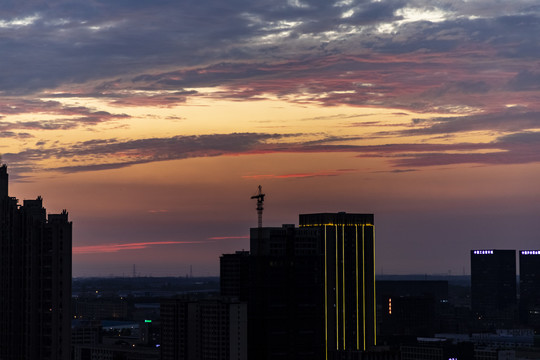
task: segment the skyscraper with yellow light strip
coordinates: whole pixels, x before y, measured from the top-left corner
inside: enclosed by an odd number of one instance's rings
[[[313,359],[326,360],[334,358],[335,352],[367,350],[376,344],[375,255],[374,214],[321,213],[300,215],[299,228],[289,225],[278,227],[251,228],[249,277],[248,322],[250,337],[250,356],[259,359]]]
[[[337,350],[366,350],[376,344],[376,312],[375,289],[375,242],[374,219],[373,214],[322,213],[314,214],[300,215],[299,224],[301,228],[318,228],[320,235],[323,239],[322,250],[324,254],[324,273],[325,349],[327,353]]]

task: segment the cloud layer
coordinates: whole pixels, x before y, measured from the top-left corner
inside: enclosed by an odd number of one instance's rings
[[[90,1],[82,3],[59,0],[46,2],[0,3],[0,28],[3,34],[0,49],[4,55],[0,60],[0,138],[10,143],[1,150],[15,173],[41,169],[43,160],[62,160],[51,167],[63,173],[121,168],[155,161],[238,154],[293,152],[350,152],[362,157],[382,157],[395,167],[416,167],[467,163],[504,164],[538,162],[536,133],[540,130],[539,45],[535,35],[540,33],[540,8],[531,0],[494,5],[491,1],[349,0],[214,1]],[[414,120],[396,127],[383,118],[362,123],[355,115],[338,114],[325,118],[340,127],[349,126],[348,138],[329,129],[322,134],[314,130],[292,135],[290,131],[267,132],[241,128],[236,132],[206,132],[202,135],[195,130],[148,136],[122,136],[120,130],[111,135],[110,129],[129,129],[136,120],[152,121],[132,109],[175,109],[190,104],[223,100],[242,102],[276,99],[300,106],[310,106],[390,109]],[[342,175],[343,170],[319,169],[314,172],[248,175],[278,178]],[[69,140],[73,131],[92,132],[91,140]]]
[[[241,1],[220,2],[215,0],[191,1],[91,1],[79,3],[57,0],[44,4],[29,2],[25,5],[9,2],[0,5],[0,26],[3,30],[2,53],[7,54],[0,61],[3,71],[0,80],[4,94],[34,94],[45,91],[76,95],[103,96],[115,101],[129,102],[126,90],[169,91],[169,101],[176,102],[193,93],[183,92],[184,88],[223,86],[232,90],[240,84],[245,96],[270,92],[283,96],[301,91],[315,97],[322,91],[355,91],[353,96],[327,96],[317,100],[330,103],[335,101],[358,104],[376,101],[375,93],[391,95],[381,103],[406,104],[407,95],[427,92],[446,99],[418,101],[417,106],[433,106],[472,95],[479,98],[492,90],[537,91],[534,79],[539,76],[533,59],[540,55],[540,47],[535,37],[539,30],[538,9],[533,1],[519,1],[504,5],[504,11],[488,1],[461,2],[451,1],[323,1],[319,0]],[[487,64],[497,72],[485,72]]]

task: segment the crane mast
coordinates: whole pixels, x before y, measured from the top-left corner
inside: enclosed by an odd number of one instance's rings
[[[258,215],[258,228],[262,228],[262,222],[263,206],[265,194],[262,193],[262,187],[263,186],[259,185],[257,194],[251,197],[251,199],[257,199],[257,208],[256,208]]]

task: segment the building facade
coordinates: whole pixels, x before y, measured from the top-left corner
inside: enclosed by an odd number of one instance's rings
[[[393,336],[416,336],[429,337],[441,331],[442,316],[448,305],[448,281],[412,280],[402,280],[398,281],[388,280],[378,280],[376,284],[377,290],[377,300],[379,328],[379,334],[381,338]]]
[[[490,249],[488,250],[471,250],[471,307],[473,314],[479,325],[491,328],[510,328],[515,320],[516,312],[516,259],[515,250],[498,250]]]
[[[472,343],[461,342],[456,344],[444,339],[436,338],[418,338],[416,344],[403,345],[400,347],[401,355],[401,360],[471,360],[475,360],[474,347]]]
[[[78,298],[72,300],[73,314],[76,319],[93,320],[97,320],[114,319],[119,320],[128,318],[128,300],[121,298],[100,298],[94,299],[90,298],[76,299]]]
[[[220,258],[220,292],[221,296],[226,297],[236,298],[242,301],[246,301],[248,296],[249,268],[249,252],[244,250],[240,251],[237,251],[233,254],[223,254]]]
[[[250,279],[248,305],[250,359],[328,359],[330,354],[336,351],[355,351],[368,349],[376,344],[375,257],[375,243],[374,218],[372,214],[321,213],[300,215],[298,228],[292,225],[251,229],[250,246]]]
[[[6,165],[1,165],[0,170],[0,359],[6,360],[37,359],[66,360],[71,358],[71,259],[72,225],[65,210],[59,214],[46,214],[41,197],[34,200],[25,200],[21,207],[16,198],[8,196],[8,175]]]
[[[161,304],[161,360],[247,360],[247,304],[221,297],[212,299],[205,299],[185,298],[164,300]]]
[[[533,327],[536,329],[540,329],[540,250],[522,250],[519,252],[520,284],[520,299],[519,303],[520,319],[523,324]]]

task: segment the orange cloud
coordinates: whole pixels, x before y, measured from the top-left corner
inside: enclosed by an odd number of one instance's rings
[[[242,178],[251,179],[273,179],[296,178],[303,178],[323,176],[337,176],[344,173],[355,172],[358,170],[354,169],[340,169],[338,170],[334,170],[313,172],[286,174],[278,175],[270,174],[248,175],[242,176]]]
[[[167,245],[190,244],[194,244],[203,243],[200,241],[159,241],[155,242],[140,242],[136,243],[116,244],[105,244],[73,247],[72,252],[75,255],[87,254],[102,253],[110,253],[117,252],[125,250],[136,250],[148,248],[148,247],[158,245]]]

